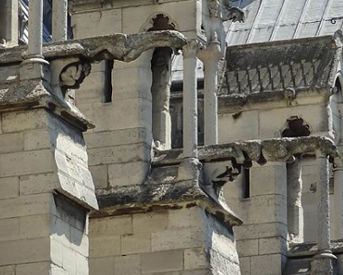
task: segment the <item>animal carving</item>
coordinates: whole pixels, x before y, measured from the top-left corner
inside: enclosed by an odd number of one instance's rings
[[[235,7],[231,7],[227,0],[203,0],[203,25],[205,32],[208,45],[214,41],[219,41],[221,46],[221,50],[224,51],[226,43],[225,41],[226,35],[224,28],[223,22],[230,20],[233,22],[244,22],[245,15],[243,11],[239,8]]]

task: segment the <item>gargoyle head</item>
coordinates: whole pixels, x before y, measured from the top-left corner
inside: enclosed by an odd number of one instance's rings
[[[245,14],[243,10],[237,7],[231,7],[227,9],[225,9],[223,16],[223,20],[226,21],[230,20],[233,22],[237,22],[244,23],[245,18]]]

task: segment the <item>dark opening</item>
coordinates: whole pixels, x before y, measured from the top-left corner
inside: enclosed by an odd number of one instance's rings
[[[243,198],[245,199],[250,198],[250,169],[248,168],[243,168],[242,175],[243,188],[242,197]]]
[[[340,83],[339,79],[336,80],[336,86],[335,84],[337,91],[337,93],[340,93],[342,90],[341,81]]]
[[[113,62],[114,64],[113,60],[105,60],[105,74],[104,93],[104,103],[107,103],[112,102],[112,94],[113,90],[112,85],[112,78]]]

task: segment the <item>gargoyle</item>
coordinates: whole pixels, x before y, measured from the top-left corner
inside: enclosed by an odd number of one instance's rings
[[[223,13],[223,21],[230,21],[235,22],[244,23],[245,18],[245,14],[244,13],[240,8],[236,7],[227,7],[229,8],[224,8]]]
[[[243,11],[239,8],[235,7],[231,7],[228,0],[203,0],[203,25],[207,39],[208,45],[214,41],[219,41],[223,52],[225,49],[226,41],[226,34],[224,28],[223,22],[230,20],[233,22],[244,22],[245,15]]]

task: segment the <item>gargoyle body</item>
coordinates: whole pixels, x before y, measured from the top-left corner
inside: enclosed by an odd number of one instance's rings
[[[235,7],[231,7],[228,0],[203,0],[203,25],[205,32],[208,44],[214,41],[219,41],[221,46],[222,51],[224,51],[226,43],[226,34],[224,28],[223,22],[230,20],[233,22],[244,22],[244,12],[239,8]]]

